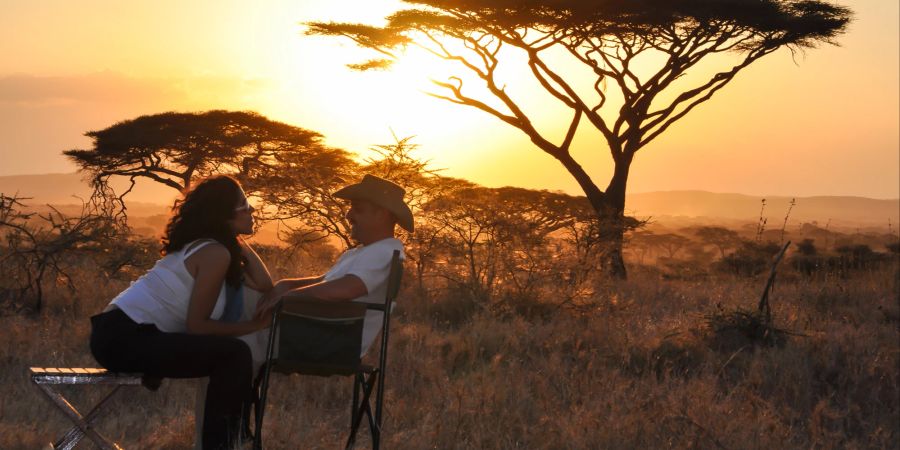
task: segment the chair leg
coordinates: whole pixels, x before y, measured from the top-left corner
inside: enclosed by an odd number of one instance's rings
[[[54,444],[54,448],[68,450],[74,448],[81,439],[85,436],[89,437],[99,447],[104,450],[122,450],[117,444],[110,441],[94,429],[91,423],[98,418],[103,406],[121,386],[115,386],[112,391],[97,404],[86,416],[82,416],[79,411],[60,394],[48,385],[36,383],[41,390],[55,406],[67,416],[75,425],[58,442]]]
[[[367,379],[361,374],[356,374],[355,392],[361,384],[363,391],[363,396],[359,403],[354,402],[354,409],[350,435],[347,442],[345,449],[351,449],[355,442],[355,438],[362,420],[363,414],[366,414],[371,427],[373,420],[371,409],[369,405],[369,401],[378,373],[374,372]]]
[[[355,416],[357,408],[359,402],[360,374],[357,374],[353,380],[353,387],[354,385],[353,393],[351,409],[351,429],[353,426],[353,419]]]
[[[254,393],[259,393],[256,397],[254,410],[255,426],[255,430],[253,438],[253,450],[262,450],[262,427],[266,405],[267,393],[271,368],[270,364],[265,364],[262,368],[255,387],[254,388]]]
[[[245,423],[241,424],[244,428],[243,434],[249,437],[253,444],[253,448],[255,448],[260,429],[259,424],[261,412],[260,408],[261,396],[261,384],[262,372],[260,372],[254,381],[251,390],[251,399],[249,404],[245,405],[245,410],[241,417]],[[251,417],[251,410],[252,412],[252,420]]]
[[[365,405],[365,410],[366,416],[368,420],[372,442],[372,446],[373,450],[378,450],[380,443],[380,427],[376,424],[371,408],[370,404],[367,402]]]
[[[355,442],[356,428],[358,427],[357,418],[357,413],[359,402],[359,396],[360,386],[362,383],[362,375],[358,373],[353,377],[353,387],[354,385],[351,409],[351,431],[344,449],[348,450],[351,449]]]
[[[367,400],[364,404],[360,405],[361,411],[362,409],[361,415],[364,413],[367,419],[370,431],[370,435],[372,440],[372,446],[374,450],[377,450],[379,446],[380,431],[377,426],[375,422],[370,403]]]

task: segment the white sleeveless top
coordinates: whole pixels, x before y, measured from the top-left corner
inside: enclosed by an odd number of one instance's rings
[[[186,322],[188,307],[194,284],[193,276],[188,272],[184,264],[185,259],[203,247],[216,241],[209,239],[202,239],[191,242],[178,251],[168,254],[156,262],[153,268],[134,282],[110,302],[110,306],[115,305],[134,321],[140,324],[154,324],[161,332],[187,332]],[[225,287],[224,280],[210,318],[217,319],[222,316],[225,306]]]

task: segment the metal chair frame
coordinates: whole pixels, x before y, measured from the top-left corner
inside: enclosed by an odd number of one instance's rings
[[[95,429],[94,424],[104,410],[105,405],[122,386],[141,386],[141,374],[117,373],[112,373],[100,368],[44,368],[30,367],[31,381],[37,385],[48,399],[52,403],[74,424],[65,434],[52,445],[54,449],[72,449],[86,436],[100,448],[106,450],[121,450],[120,446],[103,436]],[[53,387],[64,385],[102,385],[113,386],[112,390],[93,406],[87,414],[83,415],[59,392]]]
[[[320,376],[345,375],[353,375],[354,385],[351,413],[351,429],[344,449],[349,449],[353,446],[364,415],[367,419],[372,439],[372,449],[379,449],[383,422],[383,402],[387,352],[392,305],[398,294],[402,276],[402,265],[399,251],[395,250],[392,256],[387,283],[387,293],[383,304],[369,303],[365,304],[367,310],[376,310],[384,312],[382,322],[381,339],[377,366],[363,365],[360,359],[355,366],[332,366],[328,367],[318,366],[298,367],[294,364],[287,373],[295,373]],[[273,320],[268,339],[266,359],[258,380],[258,396],[255,406],[255,417],[254,450],[262,450],[262,427],[271,370],[278,365],[278,360],[273,358],[275,340],[283,308],[280,304],[274,312]],[[375,396],[375,410],[373,415],[370,399],[374,390]]]

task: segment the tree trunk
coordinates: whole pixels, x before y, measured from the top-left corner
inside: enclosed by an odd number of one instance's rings
[[[599,219],[599,237],[604,248],[600,262],[602,270],[610,277],[616,279],[627,279],[627,274],[622,253],[625,226],[624,217],[624,205],[627,180],[631,162],[633,158],[633,152],[623,151],[615,160],[614,174],[605,192],[601,191],[593,182],[581,166],[567,153],[560,153],[554,155],[564,166],[571,175],[578,181]]]
[[[630,165],[633,159],[633,153],[623,151],[623,155],[615,159],[614,173],[605,193],[603,205],[603,211],[598,211],[601,221],[600,233],[602,241],[606,243],[607,247],[603,254],[601,262],[603,269],[611,278],[625,280],[627,275],[623,254],[623,245],[625,228],[625,219],[624,212],[625,196]]]
[[[608,206],[606,212],[601,215],[600,222],[600,237],[605,247],[601,255],[601,266],[603,270],[610,278],[623,280],[627,278],[627,274],[622,251],[624,236],[624,225],[622,209],[616,209],[612,206]]]

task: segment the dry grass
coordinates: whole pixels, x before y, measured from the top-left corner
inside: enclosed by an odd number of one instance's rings
[[[896,266],[849,277],[810,282],[786,273],[771,296],[775,327],[806,335],[788,337],[782,346],[722,345],[706,326],[710,314],[754,307],[763,281],[738,279],[664,280],[648,271],[632,270],[629,282],[598,288],[594,297],[576,308],[547,307],[539,315],[493,314],[450,297],[427,300],[405,293],[393,331],[386,399],[385,447],[406,449],[705,448],[751,449],[774,448],[900,448],[900,335],[895,315],[900,307]],[[4,338],[0,347],[0,449],[39,448],[68,426],[27,380],[27,366],[95,366],[87,347],[88,317],[124,286],[124,282],[109,283],[81,274],[76,296],[53,290],[41,317],[0,317]],[[265,433],[270,448],[336,448],[341,447],[349,418],[350,380],[274,376]],[[192,442],[194,386],[190,381],[166,380],[158,393],[139,388],[117,398],[100,430],[130,448],[188,448]],[[73,396],[79,400],[101,393],[92,392]]]

